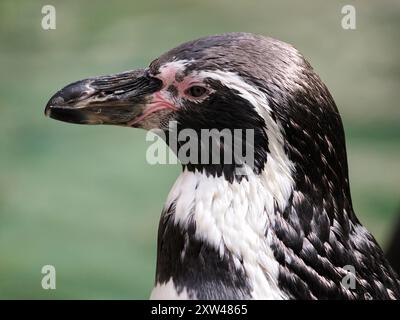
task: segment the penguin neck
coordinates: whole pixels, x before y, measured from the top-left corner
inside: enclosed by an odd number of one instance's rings
[[[278,288],[278,271],[279,267],[269,243],[268,231],[274,223],[274,215],[277,210],[283,211],[292,195],[291,175],[257,175],[251,172],[244,178],[230,182],[223,176],[213,176],[202,172],[185,169],[178,178],[169,195],[161,218],[158,239],[157,273],[156,278],[157,283],[166,283],[172,279],[177,286],[177,290],[188,290],[201,287],[205,281],[191,285],[193,281],[185,275],[188,267],[201,279],[223,284],[226,295],[212,298],[268,298],[279,299],[283,297]],[[193,290],[197,298],[211,298],[202,295],[203,291]]]

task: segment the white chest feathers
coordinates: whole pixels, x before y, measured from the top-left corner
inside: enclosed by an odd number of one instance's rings
[[[175,202],[175,211],[172,218],[174,224],[179,225],[185,230],[191,221],[195,221],[195,237],[213,247],[223,257],[224,250],[228,250],[232,257],[236,268],[245,272],[248,281],[252,288],[251,299],[282,299],[286,298],[285,294],[279,290],[278,285],[279,266],[270,247],[270,240],[265,231],[273,222],[274,203],[284,207],[291,193],[291,176],[286,177],[288,181],[283,181],[284,177],[279,182],[281,186],[273,185],[266,174],[256,175],[252,173],[239,182],[230,183],[222,177],[216,177],[208,176],[199,172],[192,172],[185,170],[177,180],[168,197],[166,207]],[[187,297],[186,293],[177,294],[172,280],[162,285],[158,284],[152,292],[151,298],[157,299],[161,298],[174,299]],[[186,254],[183,250],[182,255]]]

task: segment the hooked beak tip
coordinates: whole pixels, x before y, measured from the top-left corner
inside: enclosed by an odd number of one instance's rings
[[[46,105],[44,112],[44,114],[46,117],[50,117],[50,113],[51,105]]]

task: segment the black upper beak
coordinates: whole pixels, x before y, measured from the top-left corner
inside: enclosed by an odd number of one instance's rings
[[[112,75],[86,79],[68,85],[53,95],[47,104],[45,110],[45,115],[58,120],[68,122],[82,124],[112,124],[123,125],[141,115],[146,104],[149,100],[151,94],[157,91],[161,88],[162,84],[160,80],[149,76],[145,70],[141,70],[130,71]]]

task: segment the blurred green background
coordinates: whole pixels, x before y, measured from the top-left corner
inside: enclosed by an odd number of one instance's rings
[[[163,203],[180,170],[178,165],[151,166],[145,161],[146,142],[144,132],[128,128],[70,125],[44,118],[44,107],[50,96],[61,87],[78,79],[145,66],[163,52],[181,43],[201,36],[232,31],[247,31],[271,36],[293,44],[305,55],[327,85],[339,106],[346,130],[352,192],[355,209],[360,219],[384,247],[390,237],[400,203],[400,62],[400,1],[233,1],[206,0],[198,1],[51,1],[29,1],[1,0],[0,5],[0,293],[0,298],[90,298],[148,298],[154,280],[157,226]],[[41,28],[41,7],[46,4],[55,5],[58,29],[46,31]],[[357,30],[341,29],[341,7],[352,3],[357,9]],[[55,265],[57,272],[57,290],[41,289],[41,267],[47,264]]]

